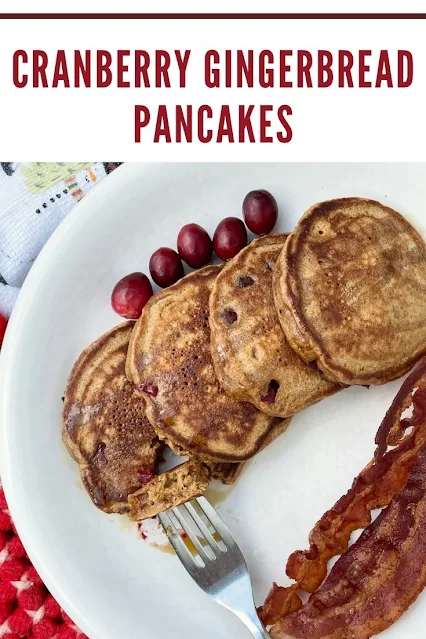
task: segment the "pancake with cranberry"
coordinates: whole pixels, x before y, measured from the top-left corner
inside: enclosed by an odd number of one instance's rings
[[[272,287],[272,276],[276,261],[287,239],[288,235],[270,235],[255,240],[225,265],[216,279],[210,299],[210,321],[212,358],[216,375],[225,392],[236,399],[250,402],[260,410],[272,416],[290,416],[340,389],[341,385],[325,380],[316,368],[309,365],[296,354],[290,346],[282,329],[274,303]]]
[[[140,521],[147,518],[154,517],[160,513],[203,495],[208,486],[210,479],[209,469],[202,463],[195,460],[189,460],[172,469],[159,474],[153,478],[145,485],[128,497],[130,509],[129,517],[134,521]]]
[[[63,439],[71,455],[78,463],[83,483],[94,504],[103,511],[110,513],[125,513],[129,511],[128,495],[138,490],[146,478],[155,474],[162,446],[145,414],[146,402],[125,377],[125,363],[133,322],[126,322],[105,334],[84,350],[74,365],[66,387],[63,410]]]
[[[279,426],[282,420],[261,413],[249,403],[236,401],[225,394],[216,377],[211,356],[209,318],[209,298],[216,278],[220,270],[220,266],[209,266],[186,276],[172,286],[153,296],[145,307],[142,315],[135,325],[130,342],[126,367],[127,376],[136,385],[147,401],[147,416],[160,438],[179,454],[186,453],[201,459],[228,462],[244,461],[258,452],[272,430]]]
[[[405,374],[426,350],[426,246],[421,236],[404,217],[394,210],[376,201],[358,198],[344,198],[316,204],[307,211],[286,243],[277,263],[274,286],[275,300],[281,322],[291,347],[306,361],[315,362],[329,380],[345,384],[383,384]]]

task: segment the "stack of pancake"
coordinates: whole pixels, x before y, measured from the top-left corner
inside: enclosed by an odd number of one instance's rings
[[[307,211],[292,234],[257,238],[223,267],[212,265],[188,274],[174,285],[152,296],[137,323],[127,322],[106,334],[84,351],[72,370],[66,391],[63,416],[64,441],[79,465],[83,481],[95,504],[107,512],[128,513],[134,521],[151,516],[203,493],[212,477],[232,484],[245,462],[285,430],[293,414],[351,384],[381,384],[403,375],[426,350],[426,247],[420,235],[399,213],[372,200],[347,198],[318,204]],[[164,446],[176,454],[190,459],[173,470],[157,474]]]

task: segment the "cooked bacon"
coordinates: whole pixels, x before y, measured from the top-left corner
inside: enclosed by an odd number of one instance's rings
[[[296,551],[289,557],[286,568],[287,575],[296,581],[299,588],[311,593],[315,591],[326,577],[328,560],[334,556],[341,554],[347,549],[351,533],[355,530],[367,527],[371,522],[371,511],[388,505],[394,495],[401,491],[406,482],[414,458],[426,439],[426,386],[420,386],[426,383],[426,358],[423,358],[403,384],[379,429],[376,439],[378,445],[374,459],[365,467],[354,481],[351,488],[316,524],[309,536],[310,548],[306,551]],[[413,412],[411,417],[401,419],[401,414],[413,404]],[[386,452],[388,444],[398,446]],[[412,434],[406,435],[406,430],[413,426]]]
[[[347,549],[351,533],[355,530],[365,528],[371,523],[371,510],[386,507],[394,496],[400,492],[405,485],[414,460],[418,452],[426,441],[426,356],[418,362],[399,390],[376,435],[377,448],[373,459],[354,481],[351,488],[317,523],[309,535],[310,547],[308,551],[296,551],[288,558],[286,574],[297,582],[288,588],[273,587],[268,595],[268,609],[274,612],[279,610],[289,593],[299,589],[312,593],[316,591],[326,577],[328,560],[334,556],[344,553]],[[411,417],[403,417],[404,411],[412,406],[413,410]],[[285,616],[288,612],[282,612],[281,617]],[[406,433],[412,427],[411,435]],[[396,447],[388,450],[388,446]]]
[[[426,381],[426,356],[420,360],[401,386],[385,416],[377,432],[375,440],[377,447],[375,454],[376,459],[382,457],[385,453],[388,445],[397,445],[400,441],[409,425],[418,426],[426,421],[426,389],[424,385]],[[413,395],[415,388],[418,388],[412,416],[409,420],[405,419],[400,419],[404,410],[410,407],[413,400]]]
[[[371,462],[354,481],[353,485],[349,492],[336,503],[334,507],[324,515],[311,532],[309,538],[311,545],[309,551],[296,551],[289,557],[286,568],[287,575],[296,581],[301,589],[307,592],[314,592],[326,577],[328,560],[334,556],[341,554],[347,549],[351,533],[358,529],[367,527],[371,522],[371,510],[388,505],[394,494],[401,490],[405,484],[414,458],[421,445],[426,441],[426,428],[414,432],[397,448],[389,452],[377,463]]]
[[[336,563],[328,577],[318,591],[310,597],[308,603],[297,611],[279,620],[270,632],[272,639],[341,639],[350,637],[354,639],[367,639],[387,628],[413,603],[426,584],[426,444],[422,445],[414,461],[405,487],[394,497],[389,505],[340,559]]]
[[[258,609],[258,614],[264,625],[268,626],[276,623],[278,619],[298,609],[302,606],[302,601],[296,592],[297,584],[286,588],[273,583],[272,588],[267,597],[263,606]]]

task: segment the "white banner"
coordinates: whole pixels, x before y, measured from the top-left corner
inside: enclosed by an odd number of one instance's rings
[[[0,134],[2,159],[75,161],[108,157],[122,160],[189,161],[342,161],[425,160],[426,138],[425,120],[426,66],[425,20],[97,20],[42,20],[3,20],[0,24],[0,88],[2,99]]]

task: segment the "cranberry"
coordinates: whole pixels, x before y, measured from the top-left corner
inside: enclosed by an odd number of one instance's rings
[[[271,380],[268,386],[268,390],[267,395],[261,397],[261,401],[268,403],[272,403],[271,404],[275,402],[276,395],[279,389],[279,383],[275,380]]]
[[[143,383],[137,386],[137,390],[145,393],[151,396],[156,397],[158,393],[158,386],[150,382],[143,382]]]
[[[220,258],[226,261],[235,256],[240,250],[246,246],[247,242],[247,231],[243,221],[235,217],[228,217],[221,221],[217,227],[213,239],[213,246],[216,253]]]
[[[155,283],[164,288],[173,284],[181,278],[184,274],[183,266],[179,255],[172,249],[163,247],[156,250],[152,255],[150,259],[149,266],[150,273]]]
[[[7,320],[4,316],[0,314],[0,347],[1,347],[5,333],[8,321]]]
[[[210,261],[212,254],[212,243],[207,231],[197,224],[192,223],[184,226],[179,232],[177,240],[177,245],[178,251],[183,260],[192,268],[197,268],[205,265]]]
[[[252,277],[248,276],[239,276],[237,280],[237,286],[240,288],[245,288],[253,285],[255,281]]]
[[[105,452],[106,448],[106,443],[102,441],[98,444],[98,445],[94,455],[94,459],[97,461],[106,461],[107,457]]]
[[[111,303],[114,310],[120,315],[128,319],[139,319],[143,308],[153,294],[152,286],[148,278],[144,273],[136,272],[123,277],[115,286],[111,296]]]
[[[225,323],[225,324],[230,325],[236,322],[238,318],[238,316],[236,312],[232,309],[227,308],[223,311],[222,316],[222,318]]]
[[[137,474],[139,482],[143,485],[145,485],[150,482],[153,478],[153,473],[150,471],[139,469],[138,471],[137,469]]]
[[[264,235],[270,233],[275,226],[278,214],[278,207],[275,199],[272,194],[265,190],[254,190],[247,194],[243,202],[243,212],[244,220],[248,228],[254,233],[258,235]]]

